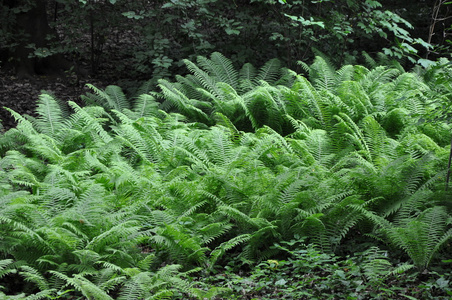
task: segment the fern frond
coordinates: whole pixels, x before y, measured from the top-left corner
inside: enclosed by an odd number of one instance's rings
[[[81,97],[86,103],[91,104],[99,105],[108,110],[115,109],[119,111],[123,112],[124,109],[129,109],[130,105],[127,100],[125,95],[120,87],[113,85],[107,86],[107,88],[103,91],[97,88],[91,84],[87,84],[86,86],[94,91],[97,95],[89,94],[86,96]]]
[[[357,80],[366,92],[371,98],[372,103],[375,105],[379,102],[385,101],[385,96],[387,92],[392,91],[392,80],[401,73],[397,69],[389,68],[382,66],[378,66],[370,70],[366,70],[365,74],[362,75],[361,78],[357,78]]]
[[[255,81],[256,73],[257,73],[255,68],[252,64],[248,63],[244,64],[239,72],[239,90],[243,93],[245,93],[251,90],[255,87]]]
[[[233,145],[228,136],[224,131],[218,127],[212,127],[210,135],[212,139],[211,141],[209,155],[214,163],[218,165],[224,165],[228,164],[232,161],[233,149]]]
[[[213,250],[210,255],[210,268],[213,268],[215,264],[218,260],[220,258],[229,250],[237,246],[250,240],[252,236],[251,234],[242,234],[224,242]]]
[[[346,81],[351,81],[354,79],[355,67],[352,65],[345,65],[336,71],[336,79],[338,83],[340,83]]]
[[[113,140],[107,131],[104,130],[100,121],[96,115],[99,114],[103,114],[104,110],[100,108],[95,108],[94,110],[90,110],[87,108],[82,108],[73,102],[69,101],[69,105],[74,109],[76,116],[72,115],[71,117],[76,118],[78,117],[83,120],[86,124],[88,128],[91,127],[95,132],[102,139],[104,143],[108,143]]]
[[[364,273],[368,280],[374,284],[378,284],[382,282],[382,278],[388,275],[390,270],[392,266],[387,257],[387,252],[380,250],[377,246],[371,247],[363,253],[364,259],[365,259],[363,265]]]
[[[141,94],[135,101],[134,105],[133,106],[133,112],[136,113],[136,117],[138,118],[149,117],[157,115],[158,107],[158,103],[154,97],[148,94]]]
[[[209,93],[213,94],[216,97],[220,97],[220,93],[218,91],[217,84],[216,86],[217,81],[206,72],[201,69],[192,62],[186,59],[182,61],[186,64],[186,65],[190,72],[192,72],[197,79],[201,83],[202,87],[206,89]]]
[[[215,52],[211,54],[210,60],[203,57],[198,57],[198,63],[207,70],[208,73],[218,82],[222,82],[226,83],[235,88],[238,86],[238,74],[233,65],[231,60],[227,58],[219,52]]]
[[[176,75],[176,79],[177,83],[178,83],[177,88],[182,92],[190,99],[194,99],[205,100],[204,97],[199,90],[199,88],[203,86],[202,85],[196,77],[196,76],[192,74],[185,75],[187,76]]]
[[[177,108],[180,112],[184,114],[189,118],[195,121],[199,120],[200,121],[209,124],[210,122],[210,117],[202,110],[198,108],[193,105],[191,100],[189,99],[171,83],[163,79],[159,79],[159,86],[166,101],[167,101]],[[218,96],[221,93],[217,90],[216,96]],[[216,84],[212,83],[215,87],[217,89]]]
[[[374,58],[371,57],[367,52],[363,51],[361,52],[362,56],[363,56],[368,68],[373,69],[377,67],[378,65]]]
[[[130,278],[124,285],[121,289],[118,299],[119,300],[138,299],[142,299],[146,294],[146,290],[145,286],[147,285],[151,286],[152,282],[148,272],[141,272]]]
[[[348,115],[343,113],[338,114],[333,117],[339,122],[336,126],[338,131],[341,132],[347,136],[363,152],[363,156],[370,161],[372,160],[371,152],[361,129],[357,125]]]
[[[180,226],[176,224],[169,224],[159,228],[153,229],[156,235],[152,236],[152,241],[162,249],[168,252],[171,259],[182,262],[191,262],[200,263],[204,262],[206,258],[205,253],[208,248],[201,247],[200,240],[184,232],[185,230]]]
[[[18,113],[13,110],[6,107],[2,107],[5,109],[10,112],[13,117],[14,117],[16,121],[18,121],[17,129],[25,134],[25,135],[36,134],[37,132],[32,123],[24,117]]]
[[[121,241],[125,241],[129,239],[137,238],[141,229],[138,225],[136,221],[130,220],[119,224],[112,227],[108,230],[97,236],[90,241],[87,245],[87,250],[92,249],[97,253],[102,252],[102,249],[108,245],[112,246],[111,245]]]
[[[13,259],[4,259],[0,260],[0,279],[4,277],[9,274],[13,274],[17,272],[17,263],[15,263]],[[2,222],[1,218],[0,221],[1,222]]]
[[[202,244],[209,244],[223,235],[227,232],[232,228],[232,224],[223,222],[225,223],[212,223],[205,226],[199,229],[199,232],[202,236]]]
[[[374,161],[377,165],[385,165],[387,161],[395,158],[396,154],[394,149],[390,149],[387,137],[384,130],[378,122],[371,116],[366,116],[362,121],[362,123],[364,138],[372,157]]]
[[[124,93],[120,87],[114,85],[110,85],[105,89],[105,93],[109,96],[113,103],[113,108],[121,112],[125,109],[129,109],[130,105]]]
[[[117,133],[119,140],[123,141],[124,144],[132,149],[138,154],[141,159],[149,164],[155,163],[159,162],[162,157],[162,148],[158,141],[158,135],[156,139],[152,139],[151,135],[147,140],[141,133],[138,129],[143,129],[137,126],[123,124],[119,127],[115,129],[116,134]]]
[[[30,266],[25,266],[25,265],[20,267],[20,271],[19,273],[25,280],[26,281],[34,283],[41,290],[48,290],[49,288],[49,284],[46,279],[39,271],[34,268]]]
[[[42,94],[39,96],[39,100],[37,104],[36,112],[38,116],[36,120],[36,127],[39,132],[46,134],[53,138],[64,125],[64,118],[62,110],[59,104],[51,95],[47,94]]]
[[[322,129],[326,129],[327,121],[324,117],[324,111],[325,105],[321,105],[323,100],[320,94],[314,86],[304,77],[298,75],[292,89],[300,96],[290,100],[292,107],[296,107],[296,111],[299,111],[302,115],[302,117],[314,117],[316,120],[316,127]],[[305,102],[306,108],[303,108],[303,102]]]
[[[419,270],[422,271],[428,267],[434,255],[445,242],[452,238],[452,230],[450,229],[446,232],[447,220],[449,217],[444,207],[436,206],[425,211],[417,218],[411,220],[401,227],[392,227],[385,230],[391,242],[397,246],[405,250]]]
[[[264,125],[266,125],[281,133],[283,132],[284,116],[286,113],[286,109],[284,101],[282,101],[282,96],[278,91],[271,87],[258,87],[244,96],[248,114],[248,116],[255,131]]]
[[[30,146],[32,146],[31,151],[36,153],[40,157],[52,163],[58,164],[62,163],[65,159],[65,155],[61,150],[58,141],[47,135],[42,134],[33,138]]]
[[[149,79],[151,80],[144,81],[140,86],[135,93],[135,96],[139,96],[145,94],[149,94],[153,91],[155,90],[154,81],[155,80]]]
[[[336,94],[340,97],[345,107],[346,105],[347,113],[356,121],[370,114],[374,109],[373,105],[370,100],[368,95],[365,92],[362,87],[358,82],[352,81],[344,81],[339,84],[336,90]]]
[[[84,277],[80,275],[74,275],[73,277],[69,277],[66,275],[57,271],[48,271],[53,275],[65,281],[67,285],[73,286],[76,290],[80,292],[89,299],[94,298],[92,299],[107,300],[113,300],[110,296],[98,287],[93,283]]]
[[[331,92],[337,83],[335,74],[335,70],[331,63],[320,56],[316,56],[315,61],[311,64],[309,72],[309,77],[315,87],[319,89],[325,89]]]
[[[416,266],[414,265],[405,263],[398,266],[391,271],[387,273],[387,277],[388,276],[394,275],[397,276],[400,274],[404,273],[409,270],[410,270]]]
[[[215,116],[217,120],[217,124],[221,125],[228,129],[229,131],[230,136],[231,140],[235,143],[239,143],[240,139],[241,139],[242,133],[238,131],[236,127],[227,116],[226,116],[221,113],[217,112],[216,111]]]
[[[334,156],[331,141],[327,134],[325,130],[315,129],[317,130],[312,130],[304,141],[306,145],[306,148],[313,157],[317,163],[324,165],[329,165],[332,160]]]
[[[256,85],[260,82],[262,81],[270,83],[272,83],[276,81],[280,75],[281,69],[281,63],[278,59],[274,58],[265,63],[258,71],[258,73],[255,78],[254,82]]]

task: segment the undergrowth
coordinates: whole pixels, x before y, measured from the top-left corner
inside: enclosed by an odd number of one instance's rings
[[[228,59],[217,52],[209,58],[200,57],[197,63],[185,61],[192,75],[177,78],[177,82],[160,80],[160,91],[149,91],[145,85],[135,98],[128,99],[118,86],[110,86],[103,90],[90,86],[93,92],[84,96],[85,106],[60,101],[47,92],[40,96],[35,117],[23,116],[8,109],[19,122],[0,137],[0,294],[2,298],[53,299],[242,299],[260,298],[315,299],[370,299],[409,298],[438,299],[449,296],[452,225],[452,206],[446,184],[450,131],[446,111],[438,115],[438,108],[450,99],[451,81],[441,80],[451,75],[450,64],[444,60],[426,70],[405,71],[399,66],[344,66],[336,71],[325,59],[318,57],[312,65],[302,64],[307,77],[280,68],[276,59],[257,69],[248,64],[236,71]]]

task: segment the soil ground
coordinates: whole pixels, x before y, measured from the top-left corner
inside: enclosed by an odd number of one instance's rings
[[[82,102],[80,96],[86,93],[88,90],[85,86],[86,83],[94,84],[96,87],[103,88],[109,84],[106,80],[102,80],[90,77],[83,78],[77,83],[75,79],[67,76],[32,76],[28,78],[20,78],[14,75],[13,71],[4,70],[0,69],[0,119],[3,127],[2,132],[16,126],[16,122],[14,118],[4,107],[9,108],[22,115],[24,114],[33,115],[35,111],[37,101],[42,91],[49,92],[57,98],[64,101],[72,101],[81,104]]]

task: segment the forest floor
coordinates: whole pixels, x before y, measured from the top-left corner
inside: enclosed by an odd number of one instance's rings
[[[0,120],[4,131],[16,126],[16,122],[13,116],[4,107],[9,108],[22,115],[24,114],[33,115],[35,111],[37,101],[42,91],[46,91],[62,101],[72,101],[79,104],[82,103],[80,96],[86,93],[89,89],[85,87],[85,83],[90,83],[100,88],[104,88],[110,84],[107,79],[99,79],[102,77],[93,77],[89,76],[79,79],[79,82],[70,76],[63,75],[61,76],[42,76],[36,75],[25,78],[19,78],[11,71],[0,69]]]

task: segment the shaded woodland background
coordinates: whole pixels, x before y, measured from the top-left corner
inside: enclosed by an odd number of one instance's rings
[[[72,0],[3,0],[0,4],[0,105],[25,113],[33,113],[34,102],[41,90],[46,90],[65,100],[79,101],[79,95],[84,93],[84,84],[89,83],[102,87],[112,84],[120,85],[132,94],[142,82],[150,80],[155,85],[160,78],[170,78],[176,74],[187,74],[182,59],[191,59],[217,51],[232,59],[236,66],[249,62],[255,65],[260,65],[272,58],[277,58],[287,67],[297,72],[302,72],[299,61],[310,62],[319,53],[337,66],[346,63],[363,63],[363,52],[381,60],[397,59],[407,68],[420,63],[426,66],[432,61],[450,52],[451,5],[446,1],[356,1],[352,0],[326,1],[222,1],[208,0],[186,1]],[[15,122],[9,113],[1,109],[0,118],[5,128],[13,127]]]
[[[248,63],[259,64],[276,57],[295,70],[299,60],[307,62],[318,52],[324,53],[335,63],[340,64],[360,59],[360,52],[365,51],[373,55],[381,51],[390,57],[406,60],[405,54],[413,58],[406,63],[415,62],[420,58],[434,59],[447,53],[449,44],[450,15],[449,6],[446,1],[356,1],[350,0],[330,1],[219,1],[205,0],[191,1],[69,0],[22,0],[18,1],[4,0],[1,5],[0,58],[4,67],[14,69],[19,75],[48,74],[55,73],[58,69],[72,72],[80,76],[97,74],[109,66],[109,62],[115,61],[110,79],[139,80],[169,76],[184,71],[181,59],[192,59],[199,55],[208,55],[217,50],[238,64]]]
[[[5,0],[0,3],[0,109],[0,269],[0,299],[308,299],[451,299],[452,205],[450,190],[452,97],[452,64],[450,60],[451,1],[297,0],[218,1],[214,0],[143,1],[139,0]]]

